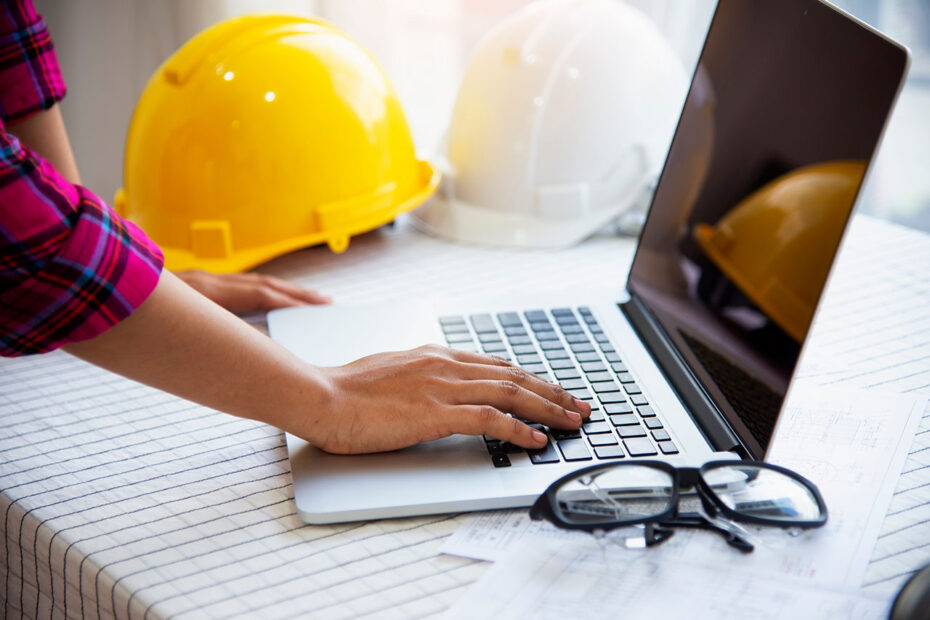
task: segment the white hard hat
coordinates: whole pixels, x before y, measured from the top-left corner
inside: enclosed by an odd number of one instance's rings
[[[532,3],[494,28],[478,45],[466,71],[456,99],[440,165],[445,176],[436,197],[414,213],[414,222],[428,232],[462,242],[515,247],[554,247],[572,245],[596,231],[630,206],[660,169],[688,86],[678,59],[651,20],[641,12],[616,0],[548,0]]]

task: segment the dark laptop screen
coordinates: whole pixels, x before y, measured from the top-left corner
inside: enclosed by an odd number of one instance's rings
[[[630,290],[644,303],[733,428],[758,454],[765,450],[811,320],[866,167],[873,154],[907,64],[904,50],[826,5],[810,0],[720,0],[641,238],[629,280]]]

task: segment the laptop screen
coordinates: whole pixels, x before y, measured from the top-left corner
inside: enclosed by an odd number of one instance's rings
[[[720,0],[642,233],[629,280],[629,289],[641,300],[735,432],[759,455],[765,450],[864,173],[873,154],[906,67],[906,51],[826,5],[814,0]]]

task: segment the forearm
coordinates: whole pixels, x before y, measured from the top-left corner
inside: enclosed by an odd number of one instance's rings
[[[165,270],[154,292],[131,316],[94,339],[69,345],[64,349],[73,355],[127,377],[227,413],[268,423],[289,430],[296,426],[303,430],[314,426],[314,421],[308,419],[312,413],[326,410],[331,390],[316,368],[302,361],[282,347],[191,289]]]
[[[55,104],[50,108],[37,113],[26,119],[7,127],[7,131],[13,134],[25,145],[51,163],[61,175],[73,184],[81,184],[79,173],[61,113],[59,105]]]

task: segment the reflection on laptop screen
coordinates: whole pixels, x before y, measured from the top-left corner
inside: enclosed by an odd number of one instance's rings
[[[872,156],[899,85],[907,53],[816,1],[721,0],[699,63],[630,274],[629,289],[641,299],[696,374],[705,391],[736,429],[748,430],[763,451],[767,445],[782,401],[867,165]]]

